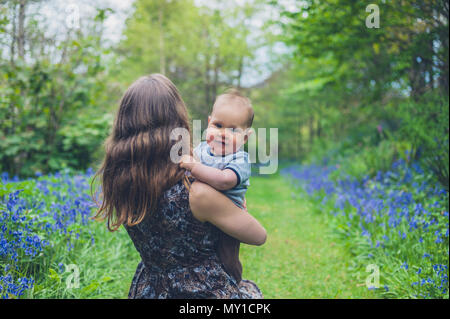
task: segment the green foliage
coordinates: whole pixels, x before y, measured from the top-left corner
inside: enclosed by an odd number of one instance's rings
[[[152,0],[139,0],[134,3],[134,14],[127,19],[123,40],[116,50],[124,57],[112,73],[119,81],[128,85],[138,77],[150,73],[162,73],[169,77],[178,87],[193,117],[202,120],[204,125],[214,102],[215,96],[228,86],[240,86],[243,70],[249,63],[253,57],[257,44],[252,44],[248,42],[249,28],[243,26],[246,22],[258,9],[258,4],[243,6],[223,6],[219,9],[213,9],[208,6],[196,6],[192,0],[187,0],[167,2]],[[217,6],[218,2],[210,1],[208,5]]]
[[[392,106],[391,114],[394,119],[401,123],[398,130],[397,138],[403,140],[411,142],[411,146],[412,156],[418,157],[433,174],[436,178],[447,191],[449,190],[449,105],[448,96],[443,96],[435,94],[426,94],[416,102],[406,101],[398,105]]]
[[[60,61],[55,62],[54,57],[45,55],[25,60],[19,57],[13,60],[0,59],[0,171],[22,176],[32,176],[36,172],[52,172],[68,167],[78,169],[85,169],[90,166],[95,157],[95,153],[107,134],[111,123],[111,116],[104,113],[110,108],[111,98],[108,93],[105,68],[101,61],[102,57],[106,52],[99,44],[98,35],[78,32],[77,37],[70,37],[60,43],[56,51],[61,54]],[[95,23],[102,23],[105,12],[101,17],[95,19]]]
[[[385,170],[397,158],[404,156],[405,151],[410,151],[414,158],[418,150],[428,167],[445,186],[448,182],[448,98],[448,15],[443,1],[375,2],[380,10],[381,28],[366,28],[366,19],[369,14],[366,10],[367,3],[344,0],[325,1],[303,1],[288,9],[273,1],[274,9],[282,12],[283,20],[274,20],[272,24],[283,27],[284,34],[277,39],[287,45],[293,54],[283,55],[283,68],[270,76],[261,88],[256,88],[252,93],[256,107],[261,106],[256,113],[255,122],[262,127],[278,127],[280,131],[280,156],[284,158],[295,158],[309,162],[327,157],[329,161],[339,158],[348,158],[348,171],[357,176],[372,175],[379,170]]]
[[[94,115],[90,115],[89,113],[82,113],[79,118],[75,121],[70,122],[61,129],[58,133],[62,142],[62,151],[61,158],[64,163],[70,167],[83,170],[89,165],[93,163],[101,160],[103,153],[100,152],[99,146],[105,139],[109,132],[113,119],[112,114],[108,113],[102,114],[94,113]],[[55,170],[62,166],[56,165]]]
[[[101,113],[101,107],[95,99],[96,92],[100,88],[94,75],[99,71],[92,70],[86,74],[76,74],[66,66],[51,65],[47,63],[39,63],[31,67],[2,65],[4,75],[0,83],[0,93],[2,97],[2,102],[0,106],[1,119],[0,126],[0,171],[5,171],[23,176],[29,176],[38,171],[53,171],[66,167],[71,167],[79,169],[86,169],[90,163],[92,154],[105,138],[112,120]],[[83,110],[94,109],[88,112]]]

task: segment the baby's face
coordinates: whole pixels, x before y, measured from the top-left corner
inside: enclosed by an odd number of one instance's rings
[[[211,149],[212,153],[215,155],[224,155],[234,153],[248,140],[246,123],[248,114],[244,107],[237,105],[224,104],[227,102],[223,102],[223,104],[216,105],[212,113],[208,118],[208,126],[206,136],[206,140]]]

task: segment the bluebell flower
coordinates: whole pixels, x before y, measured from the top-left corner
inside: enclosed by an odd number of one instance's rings
[[[376,249],[385,243],[392,243],[394,247],[404,241],[409,245],[408,238],[418,238],[419,244],[429,243],[433,232],[435,235],[434,240],[436,244],[441,244],[448,238],[449,226],[440,216],[449,217],[445,205],[447,193],[444,193],[440,187],[430,180],[418,176],[424,173],[419,164],[414,162],[408,163],[400,158],[392,164],[391,170],[386,172],[378,171],[375,177],[371,178],[366,175],[361,181],[342,173],[334,183],[328,176],[333,170],[328,167],[323,167],[316,165],[290,167],[286,172],[301,182],[307,193],[319,200],[318,205],[327,209],[334,206],[333,214],[335,218],[342,219],[342,224],[347,225],[351,231],[346,230],[347,236],[356,232],[368,237],[383,234],[383,241],[377,240],[375,244]],[[432,284],[442,291],[449,285],[445,283]],[[423,254],[421,258],[433,260],[432,251]],[[331,206],[325,206],[331,199],[332,191],[335,199]],[[396,256],[386,249],[382,252],[387,256]],[[429,269],[419,268],[416,274],[421,274]],[[408,269],[408,264],[404,261],[401,268]],[[441,277],[444,272],[439,268],[436,272]],[[445,250],[444,255],[448,257],[449,251]],[[427,197],[427,202],[421,199]],[[366,256],[372,256],[368,251]],[[366,226],[374,223],[373,227]],[[333,169],[338,168],[334,164]],[[321,194],[327,194],[326,198]],[[368,238],[370,246],[372,242]],[[424,296],[430,295],[425,292]]]

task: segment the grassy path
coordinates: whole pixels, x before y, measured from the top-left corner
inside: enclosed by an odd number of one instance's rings
[[[294,190],[287,180],[276,175],[269,177],[252,177],[247,199],[249,210],[266,227],[268,234],[267,242],[259,247],[241,244],[241,259],[244,269],[243,278],[255,281],[261,289],[265,298],[369,298],[374,296],[366,287],[358,286],[363,280],[357,280],[347,268],[351,258],[343,246],[333,241],[324,216],[313,212],[308,201],[292,195]],[[140,258],[127,234],[123,228],[112,234],[107,231],[103,224],[95,223],[93,231],[97,244],[80,249],[81,253],[74,254],[66,260],[57,260],[69,264],[76,264],[80,269],[80,289],[65,290],[65,276],[61,282],[50,285],[47,283],[35,297],[44,298],[126,298],[131,281]]]
[[[361,284],[364,280],[359,280],[347,269],[351,258],[343,246],[334,242],[324,216],[313,212],[308,201],[292,195],[294,190],[287,180],[280,176],[276,175],[269,177],[252,177],[251,185],[247,193],[247,203],[249,211],[263,224],[268,233],[268,238],[265,244],[260,247],[241,245],[241,259],[244,269],[243,278],[254,280],[263,292],[265,298],[374,298],[374,294]]]

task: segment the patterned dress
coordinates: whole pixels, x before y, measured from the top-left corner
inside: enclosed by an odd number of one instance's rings
[[[240,298],[244,299],[257,298],[263,298],[262,294],[256,284],[249,280],[242,280],[238,283],[231,275],[226,272],[218,257],[217,246],[219,239],[220,230],[208,222],[202,223],[193,216],[189,206],[189,193],[182,180],[167,190],[161,197],[156,211],[147,215],[141,223],[133,227],[124,226],[127,231],[142,259],[138,266],[130,287],[129,298],[175,298],[179,299],[194,298]]]

